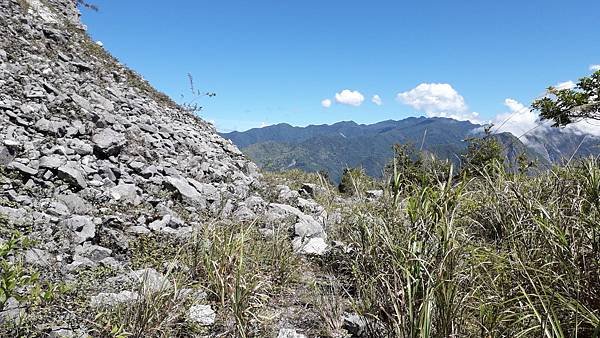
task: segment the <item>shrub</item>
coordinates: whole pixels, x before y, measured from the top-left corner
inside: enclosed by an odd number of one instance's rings
[[[356,168],[348,168],[344,169],[340,183],[338,187],[339,192],[346,195],[355,196],[363,196],[365,191],[375,188],[377,186],[375,180],[368,176],[365,171],[361,166]]]
[[[504,170],[504,162],[503,147],[500,142],[489,134],[489,129],[486,129],[486,136],[479,138],[471,138],[467,140],[468,144],[466,152],[462,157],[463,163],[463,172],[468,176],[479,176],[483,174],[483,172],[489,172],[497,174]]]

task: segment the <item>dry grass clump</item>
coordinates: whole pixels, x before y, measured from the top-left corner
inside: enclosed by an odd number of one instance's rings
[[[159,247],[164,254],[172,253],[174,248],[164,248],[167,243],[149,244],[147,237],[142,243],[147,250],[139,250],[135,253],[144,257],[133,257],[134,262],[149,262],[154,267],[167,266],[165,277],[169,282],[157,289],[149,288],[141,282],[136,291],[140,295],[136,300],[101,312],[96,319],[103,335],[114,337],[171,337],[195,334],[214,334],[239,337],[254,337],[270,325],[270,319],[262,315],[264,309],[271,299],[278,297],[283,288],[287,288],[295,283],[299,272],[299,259],[293,251],[287,235],[275,233],[272,238],[265,238],[259,233],[255,224],[220,224],[207,224],[186,243],[179,243],[177,253],[165,257],[161,264],[155,252]],[[187,321],[187,311],[194,301],[193,297],[183,296],[203,291],[207,296],[203,303],[211,305],[217,313],[217,323],[211,327],[200,328]]]

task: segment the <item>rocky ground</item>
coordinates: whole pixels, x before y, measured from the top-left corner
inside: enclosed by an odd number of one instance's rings
[[[255,165],[247,160],[231,142],[218,136],[213,126],[179,107],[133,72],[120,64],[86,36],[74,0],[7,0],[0,3],[0,218],[3,262],[22,269],[12,287],[4,285],[0,300],[3,305],[2,319],[6,334],[63,337],[82,337],[92,333],[119,336],[119,325],[98,328],[96,313],[140,300],[144,295],[171,287],[174,268],[165,266],[170,257],[167,250],[180,248],[218,224],[249,224],[266,240],[282,232],[296,254],[320,255],[327,249],[326,230],[332,218],[313,198],[315,185],[293,190],[285,185],[267,185]],[[174,297],[185,303],[185,319],[177,318],[175,322],[187,321],[201,327],[205,335],[216,335],[217,329],[206,329],[220,319],[219,309],[196,282],[196,287],[180,288]],[[299,317],[281,310],[272,322],[279,337],[301,337],[284,317]],[[39,291],[34,299],[23,296],[35,288]],[[294,307],[283,304],[279,308],[294,312]],[[7,265],[2,267],[3,274],[10,270]]]

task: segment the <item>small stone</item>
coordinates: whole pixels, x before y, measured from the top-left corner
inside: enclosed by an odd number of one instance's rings
[[[346,313],[343,317],[343,328],[350,334],[354,337],[361,337],[365,336],[366,332],[367,325],[367,321],[365,318],[354,313],[350,314],[351,313]]]
[[[63,203],[54,201],[55,202],[51,202],[47,210],[48,214],[55,216],[65,216],[70,215],[70,212],[68,207],[64,204]]]
[[[156,167],[157,166],[151,165],[142,170],[140,174],[143,177],[148,179],[158,174],[158,171]]]
[[[145,269],[137,270],[130,273],[128,277],[139,283],[143,283],[145,289],[151,292],[157,292],[161,290],[171,288],[171,282],[163,275],[152,268],[147,268]]]
[[[368,190],[370,191],[366,191],[366,197],[370,199],[378,199],[382,197],[383,197],[384,191],[382,190]]]
[[[4,146],[0,146],[0,166],[4,166],[8,164],[13,161],[15,157],[14,152],[9,149],[8,147]]]
[[[0,323],[9,322],[17,322],[20,317],[24,314],[24,308],[22,308],[20,302],[13,297],[11,297],[6,300],[4,304],[4,308],[0,312]]]
[[[15,140],[9,139],[7,139],[3,141],[3,144],[7,147],[11,149],[18,149],[20,146],[21,148],[21,143]]]
[[[35,249],[30,249],[25,252],[25,261],[26,263],[43,267],[49,267],[54,258],[47,251],[39,249],[33,248]]]
[[[193,323],[202,326],[209,326],[215,324],[216,315],[215,311],[211,307],[210,305],[194,305],[189,308],[188,314],[188,319]]]
[[[280,330],[277,337],[278,338],[306,338],[306,336],[302,334],[296,333],[298,332],[294,329],[288,329],[284,328]]]
[[[301,188],[300,190],[302,191],[312,198],[315,198],[316,196],[317,186],[316,184],[304,183]]]
[[[40,163],[39,164],[40,168],[53,169],[53,170],[57,169],[65,164],[66,161],[64,157],[59,155],[51,155],[49,156],[45,156],[40,159]]]
[[[129,166],[130,167],[136,171],[139,171],[146,165],[142,162],[138,161],[133,161],[128,164]]]
[[[307,255],[323,255],[327,250],[328,246],[324,239],[319,237],[311,238],[303,241],[301,237],[297,237],[292,240],[292,244],[296,252]]]
[[[92,154],[93,152],[93,146],[81,140],[75,139],[74,139],[70,141],[69,146],[75,153],[83,156]]]
[[[255,219],[256,219],[256,215],[251,209],[246,206],[241,206],[235,210],[233,214],[233,216],[236,220],[243,221],[251,221]]]
[[[29,167],[21,163],[12,161],[14,162],[9,163],[7,167],[9,169],[13,169],[30,176],[35,176],[38,172],[38,170]]]
[[[119,293],[101,293],[93,297],[92,295],[90,305],[95,308],[108,307],[113,307],[117,305],[131,303],[137,300],[139,296],[137,292],[123,291]]]
[[[169,215],[165,215],[162,219],[151,222],[148,226],[151,230],[156,231],[160,231],[164,228],[167,227],[170,221],[170,217]]]
[[[141,234],[150,234],[151,232],[148,228],[141,226],[132,226],[126,229],[126,231],[130,233]]]
[[[89,244],[90,243],[85,243],[79,246],[74,249],[76,254],[89,259],[94,262],[99,262],[108,257],[112,256],[112,250],[101,246]]]

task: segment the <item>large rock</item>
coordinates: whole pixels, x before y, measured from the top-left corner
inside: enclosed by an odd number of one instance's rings
[[[326,234],[321,224],[311,216],[305,214],[300,210],[289,205],[273,203],[271,203],[267,212],[267,220],[276,223],[286,218],[292,218],[294,222],[294,235],[301,237],[319,237],[326,238]]]
[[[87,183],[81,171],[73,167],[66,166],[58,167],[58,174],[60,178],[61,178],[76,188],[81,189],[87,188]]]
[[[95,238],[96,227],[92,218],[88,216],[77,215],[69,218],[60,222],[62,226],[69,229],[74,232],[75,236],[75,243],[82,243],[89,239]]]
[[[62,166],[66,163],[66,160],[64,156],[58,155],[48,155],[50,156],[45,156],[40,159],[40,163],[39,164],[40,168],[51,169],[57,169]]]
[[[9,163],[7,167],[9,169],[16,170],[23,174],[27,175],[32,176],[36,175],[38,172],[38,170],[30,167],[19,162],[14,162]]]
[[[106,156],[110,156],[115,155],[119,153],[126,142],[126,138],[123,134],[116,131],[110,128],[106,128],[93,135],[92,140],[94,144],[96,149],[102,154]]]
[[[3,145],[0,145],[0,166],[4,166],[12,162],[15,157],[15,154],[7,147]]]
[[[204,200],[202,195],[190,184],[185,179],[181,178],[171,177],[166,177],[165,183],[172,188],[176,190],[184,201],[190,204],[196,204],[203,203]]]
[[[126,184],[122,183],[110,189],[110,194],[114,200],[131,204],[139,204],[140,200],[138,196],[137,187],[133,184]]]

